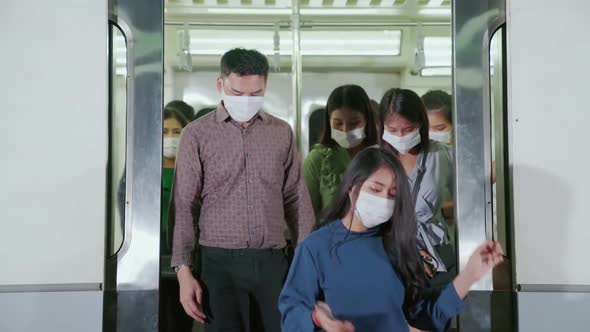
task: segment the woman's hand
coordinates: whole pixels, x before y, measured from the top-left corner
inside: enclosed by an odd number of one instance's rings
[[[455,288],[460,298],[464,298],[467,294],[472,285],[478,281],[495,267],[503,262],[504,253],[500,244],[496,241],[486,241],[478,247],[469,259],[464,270],[457,277],[454,282]]]
[[[338,320],[333,316],[331,310],[328,305],[323,302],[319,301],[316,305],[314,309],[313,315],[315,323],[319,325],[319,327],[323,329],[327,332],[354,332],[354,327],[351,322]]]

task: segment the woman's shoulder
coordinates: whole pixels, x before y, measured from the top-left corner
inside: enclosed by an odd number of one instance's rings
[[[322,251],[325,247],[329,246],[330,241],[329,240],[333,234],[335,230],[334,231],[336,221],[332,221],[320,227],[316,230],[311,233],[303,240],[299,246],[303,247],[307,249],[312,252]]]
[[[428,152],[430,158],[445,159],[451,161],[452,161],[452,159],[453,147],[449,144],[444,143],[436,141],[430,141],[429,145]]]
[[[308,155],[308,158],[322,158],[332,153],[334,148],[326,145],[320,144],[315,144],[310,151]]]
[[[320,164],[324,162],[331,162],[341,159],[337,157],[342,153],[347,151],[338,146],[334,147],[330,147],[325,145],[320,144],[316,144],[308,154],[306,160],[311,162],[315,164]]]
[[[433,140],[432,139],[429,143],[429,153],[433,153],[442,152],[447,153],[452,150],[452,146],[450,144],[437,141]]]

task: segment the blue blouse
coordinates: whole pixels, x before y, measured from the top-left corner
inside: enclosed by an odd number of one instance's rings
[[[404,298],[404,286],[386,254],[377,228],[362,232],[349,232],[339,219],[310,234],[298,247],[285,284],[279,299],[279,306],[282,316],[282,332],[303,331],[316,331],[311,316],[315,304],[319,299],[324,301],[329,305],[336,319],[352,321],[356,331],[386,332],[397,331],[409,331],[408,324],[418,328],[433,331],[445,331],[452,318],[463,308],[463,303],[457,294],[452,283],[441,291],[429,291],[424,293],[411,312],[411,317],[406,317],[402,309]]]

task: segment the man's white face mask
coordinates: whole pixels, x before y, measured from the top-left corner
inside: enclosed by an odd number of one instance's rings
[[[224,106],[228,112],[232,119],[238,122],[247,122],[251,120],[260,110],[264,102],[264,96],[230,96],[226,95],[222,88],[221,94]]]

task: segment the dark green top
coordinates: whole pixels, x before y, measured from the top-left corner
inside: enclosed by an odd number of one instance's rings
[[[319,144],[314,146],[304,161],[303,166],[303,174],[312,202],[316,216],[324,209],[329,206],[335,194],[337,186],[339,185],[342,178],[351,159],[346,149],[339,146],[338,145],[332,148]]]
[[[163,168],[162,175],[162,191],[161,198],[162,196],[161,206],[161,232],[165,234],[167,232],[168,222],[168,210],[169,206],[172,187],[174,174],[174,168]]]

